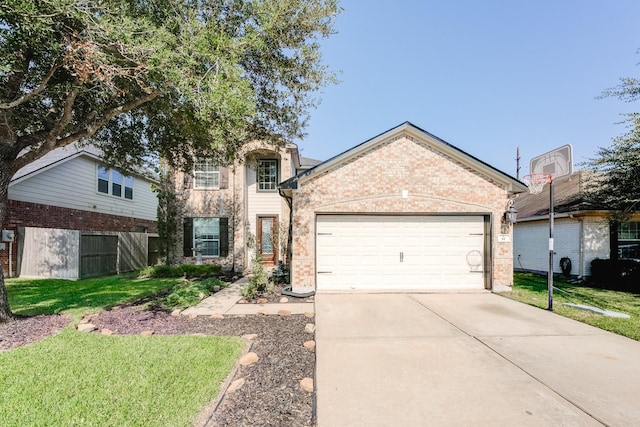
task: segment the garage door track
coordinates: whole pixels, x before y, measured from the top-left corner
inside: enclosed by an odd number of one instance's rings
[[[572,426],[623,425],[639,425],[640,416],[640,343],[491,293],[401,294],[322,294],[316,295],[317,385],[317,420],[319,426],[515,425],[523,426],[560,425]]]

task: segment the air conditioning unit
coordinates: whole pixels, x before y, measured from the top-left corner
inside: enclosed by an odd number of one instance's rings
[[[7,242],[13,242],[15,239],[15,231],[13,230],[2,230],[2,241]]]

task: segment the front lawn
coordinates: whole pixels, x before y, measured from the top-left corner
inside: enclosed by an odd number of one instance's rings
[[[31,316],[41,314],[54,314],[64,312],[78,320],[84,315],[130,301],[142,298],[170,288],[179,282],[181,278],[138,278],[134,273],[115,276],[110,276],[73,281],[60,279],[5,279],[7,288],[10,306],[14,314],[24,316]]]
[[[192,336],[154,336],[120,335],[105,336],[94,333],[80,333],[71,325],[60,333],[35,343],[0,353],[0,425],[5,426],[39,425],[43,426],[78,425],[101,426],[190,426],[198,414],[218,393],[221,383],[231,371],[246,344],[242,339],[234,337]],[[22,316],[29,315],[68,313],[77,321],[85,315],[169,290],[184,279],[180,278],[141,278],[130,274],[72,281],[53,279],[10,279],[6,281],[10,304],[14,313]]]
[[[231,337],[176,336],[153,336],[149,337],[118,335],[106,336],[78,332],[69,328],[58,334],[35,344],[0,353],[0,418],[2,426],[52,426],[75,425],[104,426],[189,426],[201,410],[217,395],[222,382],[231,370],[245,345],[243,339]]]
[[[559,278],[554,278],[554,303],[553,307],[555,313],[640,341],[640,294],[600,289],[572,284]],[[545,309],[547,308],[547,276],[515,272],[513,291],[501,293],[503,296]],[[625,313],[632,316],[628,319],[608,317],[592,312],[565,306],[561,303],[571,303],[594,306],[602,309]]]

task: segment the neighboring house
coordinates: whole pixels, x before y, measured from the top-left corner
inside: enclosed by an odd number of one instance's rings
[[[34,263],[53,263],[52,258],[64,259],[64,265],[48,265],[44,276],[76,278],[80,276],[78,257],[76,253],[60,258],[59,252],[68,250],[70,246],[79,246],[79,239],[59,230],[99,233],[156,233],[157,199],[151,187],[155,180],[153,176],[142,174],[127,175],[114,168],[110,168],[102,161],[98,150],[91,146],[80,148],[73,145],[53,150],[38,160],[20,169],[13,177],[9,186],[7,211],[2,229],[14,231],[17,240],[5,244],[5,249],[0,251],[4,271],[19,272],[28,254],[32,254]],[[143,240],[139,236],[134,239],[145,247],[135,249],[147,251],[146,236]],[[42,275],[29,270],[28,275]],[[63,234],[66,244],[60,244]],[[9,266],[9,251],[13,255]],[[57,242],[52,239],[54,235],[59,236]],[[33,262],[28,268],[36,268]]]
[[[178,171],[174,173],[175,191],[181,207],[179,222],[182,226],[177,235],[178,258],[186,262],[195,263],[201,255],[202,262],[219,264],[227,270],[242,272],[247,271],[256,251],[261,255],[262,263],[266,266],[276,266],[280,260],[285,262],[289,223],[289,206],[279,194],[278,183],[318,163],[314,160],[300,157],[297,146],[291,143],[281,147],[259,142],[254,142],[245,146],[234,164],[228,167],[219,165],[211,159],[201,158],[195,159],[193,171],[188,173]]]
[[[292,207],[293,226],[291,272],[291,283],[295,292],[331,290],[359,290],[496,289],[512,285],[513,269],[511,226],[505,217],[511,197],[528,189],[523,183],[410,123],[406,122],[281,183],[281,191]]]
[[[608,222],[609,210],[587,204],[580,196],[586,172],[579,171],[567,177],[554,180],[554,273],[562,273],[560,260],[567,257],[570,261],[571,269],[568,273],[579,278],[591,276],[591,261],[595,259],[609,259],[612,252],[617,253],[619,258],[640,258],[640,215],[632,216],[628,222],[621,224],[617,230],[611,230]],[[514,268],[520,271],[548,272],[549,261],[549,185],[545,185],[542,193],[535,195],[527,193],[520,194],[515,200],[515,206],[518,212],[517,221],[514,227]]]

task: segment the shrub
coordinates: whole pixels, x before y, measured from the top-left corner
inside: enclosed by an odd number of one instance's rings
[[[604,259],[595,259],[591,262],[592,274],[590,278],[590,284],[594,287],[600,287],[608,289],[626,291],[640,292],[640,262],[629,259],[616,260]]]
[[[256,254],[252,260],[252,273],[249,279],[249,284],[242,289],[242,295],[247,298],[253,298],[260,295],[266,291],[269,281],[262,263],[262,258],[260,254]]]
[[[167,309],[181,309],[195,305],[201,300],[227,286],[227,284],[215,277],[212,277],[207,279],[193,282],[184,280],[173,288],[171,292],[162,299],[162,306]]]
[[[140,270],[139,277],[151,277],[155,278],[168,277],[179,277],[183,276],[188,278],[192,278],[196,277],[201,278],[221,275],[222,271],[222,267],[218,265],[212,264],[195,265],[191,264],[184,264],[176,266],[160,265],[145,268]]]
[[[188,264],[183,264],[178,267],[183,273],[187,277],[207,277],[216,276],[221,274],[222,270],[221,266],[213,264],[204,264],[200,265]]]
[[[171,277],[180,277],[182,274],[176,271],[174,267],[166,265],[157,265],[143,268],[139,273],[139,277],[150,277],[154,278]]]

